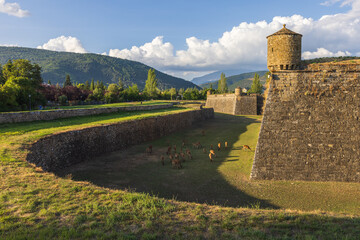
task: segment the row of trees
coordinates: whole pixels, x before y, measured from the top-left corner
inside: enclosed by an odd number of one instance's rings
[[[151,99],[173,100],[180,97],[187,100],[198,100],[206,98],[206,90],[200,91],[196,88],[181,89],[177,90],[173,88],[161,91],[158,87],[158,80],[156,77],[154,68],[149,70],[144,90],[141,92],[136,84],[125,88],[121,80],[117,83],[110,84],[106,87],[102,81],[94,81],[77,84],[73,83],[69,75],[66,75],[63,87],[58,84],[54,85],[49,81],[45,85],[41,76],[41,69],[39,65],[33,64],[28,60],[20,59],[19,60],[9,61],[3,66],[0,65],[0,111],[23,110],[33,109],[37,106],[41,105],[45,106],[48,102],[57,103],[63,105],[68,104],[104,102],[111,103],[126,101],[141,101]]]
[[[141,101],[151,99],[172,100],[180,98],[186,100],[204,100],[208,90],[217,93],[224,93],[228,92],[225,74],[221,74],[217,90],[211,89],[213,88],[200,90],[196,88],[178,89],[173,88],[166,90],[160,90],[158,87],[158,80],[156,77],[154,69],[149,69],[147,78],[144,90],[141,92],[136,84],[125,88],[121,80],[117,83],[110,84],[106,87],[102,81],[94,81],[77,84],[72,83],[70,76],[66,75],[63,87],[58,84],[52,85],[50,81],[44,85],[41,75],[41,68],[36,64],[31,64],[29,60],[19,59],[20,60],[9,61],[2,68],[0,65],[0,111],[19,110],[25,110],[40,105],[45,105],[49,102],[58,103],[62,105],[82,103],[86,102],[91,103],[102,102],[111,103],[127,101]],[[260,84],[259,75],[255,74],[253,83],[250,92],[255,93],[262,93],[262,85]]]
[[[248,93],[254,93],[261,94],[263,91],[263,86],[260,82],[260,76],[256,73],[255,73],[253,82],[250,89],[249,88]],[[218,82],[218,87],[216,93],[227,93],[228,91],[227,80],[224,73],[221,73],[220,78]],[[211,84],[210,89],[212,89],[212,85]]]

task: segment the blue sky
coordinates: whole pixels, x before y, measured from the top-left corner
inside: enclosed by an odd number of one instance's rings
[[[289,28],[304,34],[303,55],[308,58],[317,56],[358,55],[360,51],[357,43],[360,36],[360,0],[308,0],[296,1],[292,0],[256,1],[226,0],[222,1],[214,0],[171,1],[155,0],[150,1],[140,0],[105,0],[101,1],[89,0],[64,0],[60,1],[38,0],[0,0],[0,45],[13,45],[63,51],[102,53],[107,55],[139,61],[168,73],[188,79],[213,71],[238,68],[259,69],[266,69],[266,41],[265,36],[281,28],[282,23],[286,23]]]

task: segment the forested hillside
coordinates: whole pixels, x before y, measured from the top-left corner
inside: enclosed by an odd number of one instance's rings
[[[259,71],[255,72],[251,72],[232,76],[226,76],[228,89],[233,91],[237,87],[246,88],[250,88],[253,81],[253,80],[255,73],[259,74],[261,84],[263,84],[266,82],[265,75],[268,71]],[[208,88],[212,85],[213,89],[217,89],[218,83],[218,81],[199,85],[204,88]],[[220,74],[219,77],[220,79]]]
[[[138,62],[117,58],[96,54],[84,54],[64,52],[59,52],[37,49],[17,47],[0,47],[0,64],[3,65],[10,59],[27,59],[40,65],[42,69],[42,77],[46,83],[49,79],[52,84],[64,84],[66,74],[70,75],[72,82],[84,83],[92,79],[102,81],[106,84],[112,83],[116,83],[121,79],[126,87],[136,83],[140,89],[144,88],[147,77],[148,71],[151,67]],[[158,79],[158,87],[161,89],[168,89],[173,87],[177,89],[184,88],[184,89],[196,87],[196,85],[183,79],[174,77],[156,70],[155,72]]]

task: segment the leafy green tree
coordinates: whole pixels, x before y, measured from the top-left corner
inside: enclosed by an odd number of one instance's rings
[[[114,103],[118,101],[119,95],[119,88],[117,84],[111,84],[108,86],[107,93],[105,95],[105,101],[108,103]]]
[[[140,92],[138,88],[137,84],[133,84],[133,85],[128,87],[125,91],[125,99],[129,101],[137,101],[141,99],[140,94],[139,96]]]
[[[51,81],[49,80],[48,79],[48,84],[51,85]]]
[[[191,88],[187,88],[184,93],[183,96],[184,99],[187,100],[191,100],[192,99],[191,96],[192,89]]]
[[[66,95],[62,95],[58,97],[59,104],[62,106],[63,106],[67,105],[68,99]]]
[[[100,81],[98,79],[95,84],[95,89],[98,88],[100,88]]]
[[[2,71],[2,67],[0,64],[0,85],[5,84],[5,79],[3,77]]]
[[[4,85],[0,84],[0,111],[5,111],[9,110],[14,109],[19,105],[17,101],[16,97],[20,90],[20,88],[17,84],[12,81],[7,81]]]
[[[221,73],[220,80],[218,82],[218,89],[219,93],[226,93],[228,89],[227,82],[227,80],[224,73]]]
[[[92,92],[95,88],[94,80],[92,77],[90,88],[90,89]]]
[[[31,103],[33,107],[39,104],[44,104],[45,98],[37,91],[41,88],[41,84],[43,81],[41,77],[41,68],[37,64],[33,64],[29,61],[24,59],[19,59],[13,61],[9,60],[3,67],[2,72],[3,81],[2,91],[6,97],[9,93],[13,94],[9,100],[1,106],[2,109],[8,108],[8,110],[26,110],[29,106],[29,98],[31,98]],[[15,95],[16,99],[16,105],[13,100]]]
[[[124,89],[124,85],[121,79],[122,78],[119,78],[118,85],[119,91],[123,91]]]
[[[158,88],[157,90],[158,80],[156,79],[155,70],[153,69],[149,69],[148,72],[148,77],[145,84],[144,92],[151,98],[155,98],[157,96]]]
[[[110,84],[108,87],[107,91],[117,95],[118,93],[119,95],[119,88],[117,84]]]
[[[90,90],[90,88],[89,81],[87,80],[84,85],[84,89],[86,90]]]
[[[171,95],[171,100],[173,100],[173,96],[177,95],[176,94],[176,89],[175,88],[171,88],[169,91],[170,97]]]
[[[72,82],[71,81],[69,73],[68,75],[67,73],[63,87],[70,86],[72,86]]]
[[[94,99],[98,101],[102,101],[104,98],[104,93],[103,89],[102,89],[98,87],[99,88],[95,88],[92,95],[93,95]]]
[[[252,93],[256,93],[260,94],[262,93],[262,89],[263,87],[261,83],[260,82],[260,78],[258,74],[256,73],[255,73],[253,82],[249,91],[247,92]]]
[[[183,95],[185,91],[183,88],[180,88],[178,92],[179,95],[183,96]]]
[[[105,90],[105,86],[102,80],[101,80],[99,84],[99,88],[102,88],[100,89]]]
[[[80,83],[78,84],[76,84],[76,88],[80,89],[81,90],[86,90],[85,85],[86,84]]]

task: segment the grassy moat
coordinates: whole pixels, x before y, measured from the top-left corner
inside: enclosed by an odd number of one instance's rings
[[[154,141],[131,147],[127,150],[115,152],[99,157],[89,162],[76,165],[55,174],[44,172],[40,169],[25,162],[26,145],[48,134],[74,129],[189,110],[185,108],[174,108],[163,110],[112,114],[56,120],[55,121],[0,125],[0,179],[0,239],[51,239],[81,239],[85,238],[122,239],[268,239],[357,239],[360,235],[360,183],[281,181],[250,181],[249,177],[252,165],[253,157],[261,122],[261,116],[236,116],[217,114],[214,119],[202,122],[188,129]],[[175,145],[179,151],[183,138],[194,159],[187,160],[179,170],[172,168],[166,156],[165,167],[161,165],[160,156],[165,154],[168,144]],[[229,146],[227,150],[216,151],[217,156],[212,164],[201,149],[194,149],[191,144],[199,141],[208,150],[211,143],[215,148],[218,142],[228,141]],[[152,144],[154,152],[150,155],[145,154],[145,148]],[[242,150],[242,145],[249,145],[253,151]]]

